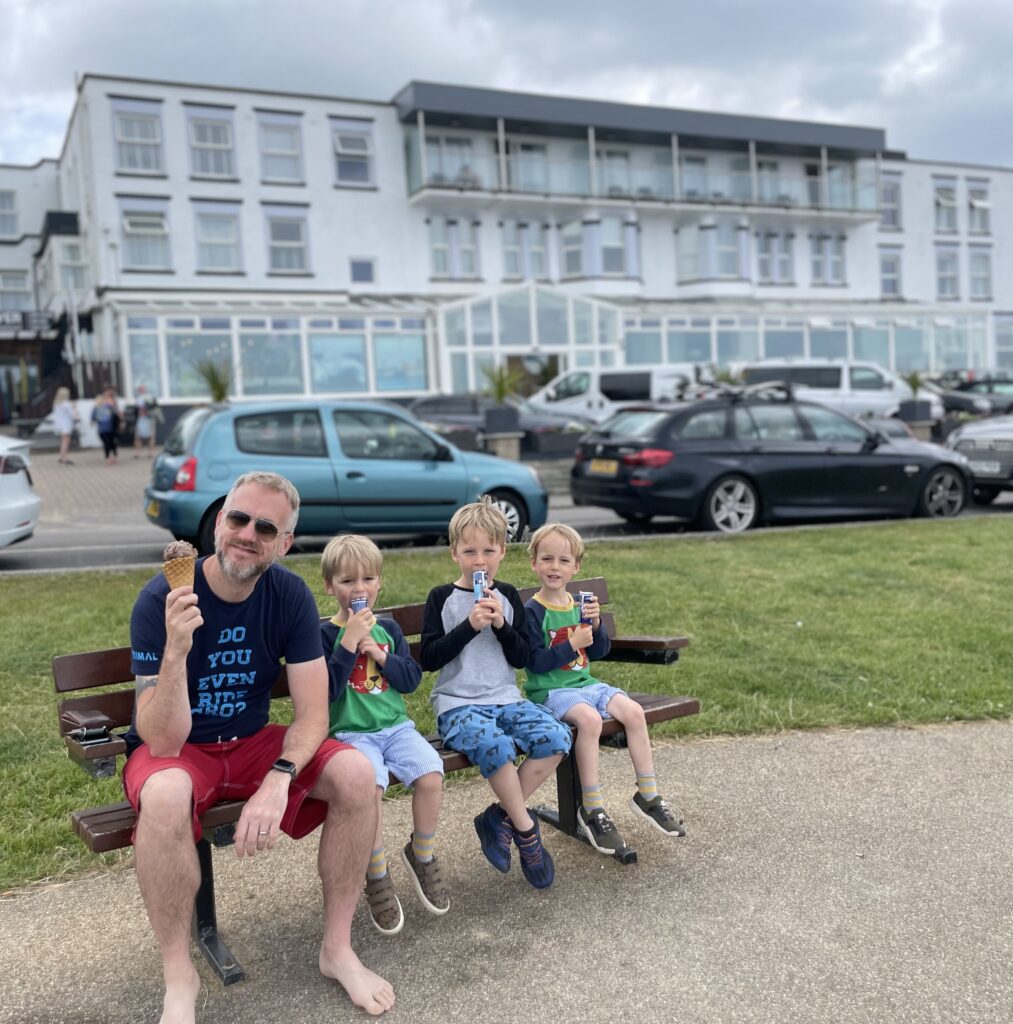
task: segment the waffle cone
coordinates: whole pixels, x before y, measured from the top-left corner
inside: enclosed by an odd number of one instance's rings
[[[186,556],[164,561],[162,565],[162,571],[169,583],[170,590],[183,586],[193,586],[195,573],[196,556]]]

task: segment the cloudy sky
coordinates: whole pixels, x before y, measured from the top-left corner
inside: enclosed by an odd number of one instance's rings
[[[623,101],[884,127],[889,146],[916,158],[1013,166],[1013,5],[1004,0],[626,0],[272,0],[0,0],[0,162],[27,163],[59,155],[78,71],[387,100],[411,78]]]

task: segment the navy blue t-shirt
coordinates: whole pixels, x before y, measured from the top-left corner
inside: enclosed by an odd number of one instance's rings
[[[194,588],[204,622],[195,632],[186,667],[193,727],[187,741],[200,744],[255,734],[268,722],[271,690],[280,673],[281,658],[289,665],[321,658],[319,614],[310,589],[300,577],[275,563],[259,578],[252,594],[244,602],[224,602],[213,593],[204,576],[202,559],[197,562]],[[146,584],[134,604],[131,619],[132,672],[139,676],[158,675],[165,643],[165,601],[169,591],[168,581],[160,574]],[[141,743],[133,723],[125,739],[130,753]]]

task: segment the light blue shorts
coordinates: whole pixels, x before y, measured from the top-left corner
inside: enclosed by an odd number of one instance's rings
[[[433,747],[417,730],[413,722],[409,721],[392,727],[374,732],[336,732],[334,738],[355,748],[365,755],[373,766],[377,785],[386,791],[392,774],[406,786],[411,786],[421,776],[435,772],[443,774],[442,759]]]
[[[544,704],[561,722],[568,711],[578,704],[587,704],[595,708],[604,720],[609,720],[613,717],[607,710],[607,706],[615,695],[626,695],[624,690],[600,682],[577,688],[559,688],[548,692]]]

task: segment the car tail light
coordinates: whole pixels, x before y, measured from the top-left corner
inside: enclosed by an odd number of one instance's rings
[[[174,480],[172,489],[175,491],[194,491],[195,487],[197,463],[196,458],[191,456],[180,467],[177,472]]]
[[[663,467],[672,461],[674,453],[670,451],[661,449],[646,448],[622,456],[622,461],[625,465],[637,468],[645,468],[654,469]]]
[[[575,463],[581,463],[586,458],[586,454],[583,449],[578,447],[575,451],[574,455]]]

